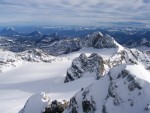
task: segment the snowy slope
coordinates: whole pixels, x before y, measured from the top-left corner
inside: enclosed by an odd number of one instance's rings
[[[120,61],[121,55],[120,57],[121,49],[119,52],[115,51],[109,55],[107,52],[102,52],[103,56],[107,62],[107,60],[112,60],[111,63],[107,65],[111,65],[112,63],[117,61],[115,60],[119,60],[119,63],[116,65],[112,65],[116,67],[112,68],[112,70],[110,66],[110,70],[104,77],[97,81],[95,80],[95,76],[81,78],[72,82],[66,83],[65,84],[68,87],[62,87],[64,84],[61,87],[62,89],[66,89],[66,91],[69,89],[77,88],[77,89],[73,91],[71,95],[67,92],[60,96],[62,98],[58,97],[54,99],[60,100],[65,99],[67,100],[70,99],[65,97],[71,97],[75,91],[79,91],[82,87],[80,86],[85,83],[89,84],[86,89],[85,86],[87,85],[84,85],[82,93],[76,93],[79,94],[79,98],[77,97],[77,100],[74,100],[76,96],[71,99],[70,104],[66,110],[65,113],[69,113],[72,109],[78,108],[76,109],[78,113],[82,113],[83,111],[82,104],[82,99],[84,100],[83,101],[88,100],[92,103],[90,109],[95,110],[92,112],[99,113],[103,108],[103,113],[105,113],[105,109],[106,105],[105,106],[106,100],[104,100],[108,97],[108,93],[110,93],[110,98],[108,98],[108,103],[107,107],[112,106],[113,107],[109,109],[116,109],[116,113],[121,111],[123,107],[116,108],[116,106],[124,106],[124,103],[121,103],[125,101],[125,106],[130,106],[130,107],[126,109],[129,109],[129,111],[123,111],[126,112],[137,110],[136,107],[132,109],[129,108],[132,106],[136,103],[137,98],[133,101],[134,98],[142,92],[139,91],[138,93],[135,89],[141,90],[141,83],[145,84],[145,80],[150,80],[148,75],[150,75],[150,72],[145,69],[143,62],[145,58],[147,58],[143,53],[134,49],[130,50],[126,49],[124,50],[126,54],[123,54],[124,58],[124,62]],[[33,111],[32,107],[25,107],[25,106],[33,106],[35,105],[40,107],[42,105],[42,109],[38,109],[39,113],[43,111],[45,106],[46,108],[45,102],[42,101],[41,100],[39,104],[33,104],[38,100],[35,100],[39,98],[31,97],[30,99],[31,103],[32,104],[28,105],[28,102],[25,104],[23,111],[28,111],[26,112],[20,112],[23,113],[29,113],[29,111],[36,112],[34,111]],[[102,49],[99,50],[90,48],[91,49],[86,48],[85,54],[90,54],[90,49],[99,51],[96,53],[100,54],[101,53],[99,52],[104,50]],[[149,102],[144,100],[143,105],[141,109],[139,113],[146,107]],[[72,54],[76,55],[80,53],[80,51],[76,52],[75,54],[75,52],[68,55],[65,55],[71,59],[73,58]],[[123,77],[117,78],[120,76],[124,76],[124,72],[126,75],[126,70],[128,75],[132,75],[125,78]],[[121,81],[121,85],[119,89],[114,89],[119,86],[114,85],[116,83],[119,84]],[[92,96],[91,97],[88,93],[87,100],[85,97],[87,92],[90,92]],[[48,95],[50,98],[54,96],[59,95],[54,93],[53,95],[49,94]],[[127,89],[124,92],[120,94],[120,91],[125,88]],[[97,107],[98,109],[99,110],[95,111],[97,105],[102,107]],[[85,103],[84,103],[87,107],[89,103],[89,102]],[[133,62],[129,60],[130,58],[136,62]],[[133,78],[135,78],[135,80],[131,81],[129,80]],[[80,97],[85,94],[84,99]],[[135,58],[135,54],[139,58],[137,59]],[[94,91],[90,91],[91,86]],[[74,83],[78,85],[78,89],[77,86],[73,85]],[[97,84],[97,86],[91,85],[89,85],[92,84]],[[117,92],[112,92],[114,91],[113,89],[117,90]],[[135,91],[132,96],[133,89]],[[124,97],[124,96],[127,98],[121,98],[120,100],[120,97]],[[98,100],[100,102],[96,102],[94,100]],[[135,84],[138,82],[140,85]],[[141,96],[140,99],[145,97]],[[144,89],[145,92],[148,89]],[[102,97],[99,97],[99,95],[102,95]],[[130,100],[130,94],[132,98]],[[130,101],[127,104],[126,101]],[[79,105],[76,104],[77,101]],[[106,59],[104,56],[107,56]],[[42,96],[40,100],[43,98]],[[103,53],[107,53],[108,54],[105,54]],[[102,100],[97,99],[99,98]],[[42,103],[44,104],[40,104],[40,103]],[[83,48],[82,51],[83,53]],[[110,79],[115,79],[113,80]],[[116,96],[113,95],[118,95]],[[117,96],[120,95],[119,97]],[[98,103],[101,102],[103,103]],[[140,109],[139,105],[138,106]]]
[[[23,62],[23,65],[20,66],[9,71],[2,73],[0,73],[0,111],[2,113],[16,113],[21,109],[22,109],[25,103],[30,96],[41,92],[47,92],[50,97],[52,100],[56,99],[61,100],[65,99],[68,100],[79,90],[83,87],[86,87],[94,81],[96,80],[93,78],[83,79],[69,83],[70,84],[64,84],[64,79],[66,74],[66,70],[70,67],[72,61],[70,60],[64,60],[62,61],[58,61],[50,63],[46,63],[42,62],[38,63],[34,62]]]

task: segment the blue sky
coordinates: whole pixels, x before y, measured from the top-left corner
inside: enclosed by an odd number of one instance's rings
[[[16,25],[20,24],[25,25],[23,24],[34,25],[75,25],[96,26],[101,26],[99,25],[114,23],[112,24],[120,23],[118,24],[124,23],[129,23],[133,22],[138,24],[139,25],[143,25],[149,27],[150,25],[150,0],[0,0],[0,24],[3,25]]]

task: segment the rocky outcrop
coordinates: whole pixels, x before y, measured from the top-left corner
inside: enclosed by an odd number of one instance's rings
[[[129,64],[127,63],[134,64],[143,64],[146,69],[150,69],[150,58],[145,52],[135,49],[129,49],[127,48],[125,49],[121,51],[120,51],[113,56],[108,60],[107,59],[107,64],[111,67],[112,67],[122,64]]]
[[[81,55],[73,60],[72,65],[67,71],[67,74],[64,82],[67,82],[72,81],[76,79],[78,79],[82,77],[86,77],[91,76],[96,77],[94,78],[99,79],[103,74],[105,70],[104,67],[104,62],[102,57],[95,53],[91,54],[88,58],[83,52]]]
[[[92,47],[100,49],[101,48],[114,48],[118,47],[118,46],[113,38],[108,35],[104,36],[102,33],[98,32],[94,32],[93,34],[87,36],[83,41],[83,46],[88,47]]]
[[[60,59],[57,57],[52,56],[45,52],[41,50],[37,49],[31,49],[29,50],[28,50],[24,52],[18,53],[17,56],[21,58],[23,60],[33,62],[42,62],[40,61],[45,62],[50,62]]]
[[[49,104],[45,109],[43,113],[62,113],[67,106],[68,106],[69,102],[68,102],[65,100],[62,101],[64,102],[59,102],[56,100],[55,100],[50,103]]]

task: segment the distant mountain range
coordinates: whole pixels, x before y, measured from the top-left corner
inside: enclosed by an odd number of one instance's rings
[[[52,55],[59,55],[79,50],[83,45],[84,47],[84,41],[88,39],[89,35],[91,35],[91,32],[99,30],[102,32],[105,37],[109,37],[108,35],[112,36],[117,42],[125,46],[130,48],[131,47],[150,47],[150,31],[149,29],[133,28],[124,28],[120,29],[114,28],[68,28],[39,28],[39,31],[36,30],[30,33],[20,33],[13,28],[11,27],[7,27],[9,28],[5,28],[0,31],[0,46],[1,48],[9,50],[13,52],[22,52],[31,48],[41,49]],[[42,29],[46,29],[44,34],[44,30],[40,30]],[[89,46],[90,44],[92,42],[89,42]],[[100,45],[95,45],[95,47]],[[97,41],[96,38],[95,41]],[[53,32],[56,31],[58,32]]]

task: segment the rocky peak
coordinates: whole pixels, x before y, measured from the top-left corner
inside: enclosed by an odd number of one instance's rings
[[[80,53],[80,56],[74,59],[72,63],[72,66],[67,70],[67,74],[64,82],[67,82],[72,81],[76,79],[78,79],[82,77],[87,77],[92,76],[98,79],[99,78],[102,76],[105,70],[104,67],[104,63],[103,58],[96,53],[91,54],[88,58],[83,52],[81,55]]]
[[[95,32],[92,34],[87,36],[83,42],[83,45],[87,47],[90,47],[99,48],[97,49],[102,48],[114,48],[118,47],[118,46],[114,39],[108,35],[104,36],[101,32]]]

